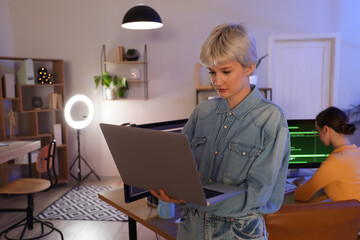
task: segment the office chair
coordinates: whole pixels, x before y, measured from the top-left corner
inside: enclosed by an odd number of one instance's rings
[[[344,240],[356,240],[357,238],[360,227],[360,202],[356,200],[346,200],[344,201],[340,201],[317,203],[287,205],[283,205],[278,212],[264,215],[266,225],[269,236],[269,240],[286,240],[290,239],[295,240],[316,240],[320,239],[335,240],[341,239]]]
[[[0,212],[26,212],[26,217],[20,221],[11,226],[0,233],[0,239],[3,234],[6,239],[19,239],[23,240],[38,239],[46,236],[55,231],[56,231],[60,234],[62,240],[64,235],[57,229],[54,226],[51,222],[43,221],[40,220],[34,216],[34,201],[33,194],[39,192],[49,190],[53,186],[52,179],[50,173],[50,167],[55,172],[53,164],[56,148],[56,142],[54,139],[52,142],[44,147],[39,151],[36,163],[37,163],[37,168],[40,173],[46,171],[49,177],[49,180],[45,179],[35,178],[22,178],[9,183],[4,186],[0,188],[0,194],[9,194],[20,195],[27,194],[27,208],[23,209],[0,209]],[[38,236],[26,238],[24,238],[26,230],[31,230],[34,228],[34,224],[41,224],[41,232]],[[21,235],[14,238],[9,237],[8,234],[14,230],[19,228],[23,227]],[[44,232],[44,227],[48,228],[46,232]],[[55,184],[57,180],[55,173]]]

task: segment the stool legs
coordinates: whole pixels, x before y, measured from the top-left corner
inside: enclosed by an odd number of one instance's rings
[[[54,226],[51,222],[43,221],[40,220],[33,216],[34,209],[33,196],[32,194],[27,194],[27,200],[28,204],[27,208],[22,210],[14,209],[10,209],[8,210],[12,212],[17,211],[26,211],[26,217],[21,220],[15,224],[6,229],[0,233],[0,239],[3,234],[5,238],[5,239],[12,240],[18,240],[16,239],[25,240],[33,240],[38,239],[44,237],[48,235],[54,231],[57,231],[60,235],[62,240],[64,239],[63,236],[62,232],[56,228]],[[28,238],[24,238],[24,235],[27,229],[30,230],[34,229],[34,224],[40,224],[41,226],[41,233],[39,236]],[[22,232],[21,233],[20,238],[12,238],[7,235],[11,232],[11,231],[21,227],[23,226]],[[45,233],[44,232],[44,225],[50,229],[49,232]]]

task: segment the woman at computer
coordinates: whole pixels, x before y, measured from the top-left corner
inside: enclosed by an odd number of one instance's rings
[[[255,85],[249,85],[249,76],[253,73],[257,59],[256,44],[253,36],[244,25],[230,24],[223,24],[214,28],[202,46],[200,57],[200,61],[209,71],[212,83],[220,97],[203,102],[195,108],[183,130],[188,137],[197,163],[199,174],[202,179],[241,187],[247,186],[246,192],[207,207],[189,203],[184,206],[177,234],[177,239],[267,239],[267,234],[263,214],[277,211],[282,203],[290,151],[290,143],[287,122],[281,109],[273,103],[264,99]],[[152,191],[155,196],[162,200],[177,203],[183,203],[183,201],[171,198],[161,189],[159,193]]]
[[[305,182],[304,178],[295,179],[294,183],[299,186],[295,191],[295,199],[301,201],[308,201],[318,190],[323,189],[328,198],[334,201],[342,200],[355,199],[360,200],[360,150],[355,144],[350,144],[346,136],[354,133],[355,129],[354,124],[349,123],[347,115],[341,110],[335,107],[329,107],[317,115],[315,124],[320,140],[327,146],[331,145],[334,150],[321,165],[314,175],[306,182]]]

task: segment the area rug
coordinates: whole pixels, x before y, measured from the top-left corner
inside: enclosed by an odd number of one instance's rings
[[[47,208],[40,213],[37,217],[41,219],[54,220],[81,220],[104,221],[121,221],[123,222],[128,220],[127,216],[123,213],[111,206],[105,202],[98,198],[98,193],[113,189],[111,187],[87,186],[81,186],[77,189],[76,187],[72,189],[66,193],[60,198],[53,203]]]

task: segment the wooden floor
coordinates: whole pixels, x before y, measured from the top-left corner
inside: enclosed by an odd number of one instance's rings
[[[63,234],[65,240],[97,240],[128,239],[128,226],[127,222],[87,221],[50,220]],[[76,182],[72,178],[68,184],[54,187],[50,191],[34,194],[35,216],[73,187],[76,186]],[[120,188],[122,184],[120,177],[102,177],[100,182],[91,174],[81,185],[106,186],[116,187]],[[0,208],[23,208],[26,204],[26,196],[8,196],[0,195]],[[25,213],[0,212],[0,232],[25,217]],[[137,225],[138,237],[139,240],[149,240],[164,239],[161,237],[156,235],[155,233],[138,223]],[[60,239],[60,235],[54,231],[53,233],[42,239]],[[34,234],[38,230],[36,229],[29,231],[28,237]],[[8,235],[15,238],[16,238],[16,235]]]

